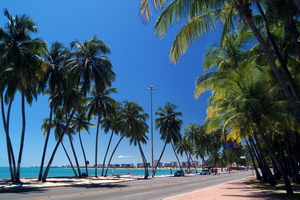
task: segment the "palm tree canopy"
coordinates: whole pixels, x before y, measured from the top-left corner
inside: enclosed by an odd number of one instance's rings
[[[74,58],[70,60],[69,66],[71,67],[70,71],[74,77],[74,79],[78,80],[78,84],[83,80],[83,90],[85,95],[89,91],[93,83],[97,90],[104,87],[110,87],[115,78],[115,74],[112,70],[112,65],[109,59],[104,55],[110,53],[110,49],[108,45],[107,45],[101,40],[94,36],[91,40],[86,40],[82,43],[76,40],[71,42],[71,48],[76,50],[72,54]]]
[[[115,124],[118,128],[121,133],[126,135],[128,137],[141,135],[140,139],[141,141],[145,138],[143,134],[144,133],[148,132],[148,126],[146,122],[147,117],[148,119],[148,115],[147,113],[143,113],[143,109],[141,106],[134,102],[130,101],[124,101],[121,109],[116,119]]]
[[[164,142],[170,143],[172,140],[175,144],[179,140],[181,136],[180,131],[183,122],[182,120],[177,118],[178,116],[182,116],[182,112],[175,112],[175,109],[179,108],[178,107],[178,106],[169,102],[163,107],[165,108],[159,107],[157,112],[155,113],[160,116],[159,117],[155,119],[156,127],[157,130],[158,128],[161,135],[161,140],[166,141]]]

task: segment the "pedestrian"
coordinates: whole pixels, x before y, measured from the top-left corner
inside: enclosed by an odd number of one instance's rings
[[[170,169],[170,175],[172,175],[172,169]]]
[[[128,169],[128,175],[130,175],[130,169]]]
[[[215,167],[214,170],[213,169],[215,176],[217,172],[216,168]]]

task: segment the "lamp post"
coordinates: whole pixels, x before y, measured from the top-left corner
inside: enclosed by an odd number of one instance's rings
[[[152,170],[154,167],[154,148],[153,133],[153,122],[152,107],[152,90],[154,90],[157,88],[154,88],[151,84],[150,88],[146,88],[149,90],[150,90],[150,108],[151,112],[150,112],[151,128],[151,146],[152,162]]]

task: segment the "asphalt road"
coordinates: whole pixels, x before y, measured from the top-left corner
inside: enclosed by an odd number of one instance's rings
[[[14,199],[23,200],[21,199],[32,200],[59,199],[60,200],[100,200],[98,199],[109,200],[156,200],[191,192],[211,187],[251,176],[252,172],[250,171],[243,171],[229,174],[211,175],[200,175],[180,177],[172,177],[158,178],[110,184],[90,185],[71,187],[62,187],[46,188],[10,191],[4,191],[0,192],[0,200],[7,200]]]

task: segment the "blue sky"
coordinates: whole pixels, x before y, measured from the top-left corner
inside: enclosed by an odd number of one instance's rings
[[[219,41],[217,36],[213,35],[202,38],[181,58],[178,65],[170,64],[168,56],[170,47],[181,23],[171,27],[164,39],[157,38],[153,33],[154,22],[157,16],[155,10],[152,22],[146,25],[142,23],[138,14],[139,0],[126,1],[122,0],[84,0],[44,0],[40,1],[32,0],[5,0],[1,5],[1,13],[6,7],[12,16],[25,14],[31,17],[38,25],[38,33],[31,36],[41,38],[50,46],[53,42],[58,41],[64,43],[67,47],[73,39],[81,41],[91,39],[95,34],[112,48],[109,57],[113,65],[113,69],[116,74],[116,80],[112,85],[120,91],[113,97],[118,101],[135,101],[143,107],[145,112],[150,114],[150,91],[146,89],[152,85],[157,89],[153,91],[153,114],[160,107],[164,106],[167,101],[179,106],[177,111],[183,112],[182,134],[188,123],[194,123],[203,124],[206,114],[206,102],[208,93],[195,100],[193,96],[196,78],[203,73],[201,66],[203,59],[203,55],[207,50],[209,44]],[[43,118],[49,117],[49,105],[46,97],[40,95],[37,102],[33,102],[32,107],[26,106],[27,123],[22,165],[23,167],[38,166],[40,162],[44,140],[43,133],[40,128]],[[111,163],[138,163],[142,162],[137,146],[129,146],[129,142],[126,138],[121,144]],[[13,109],[10,133],[12,137],[15,154],[17,155],[19,146],[21,121],[19,95],[13,105]],[[88,160],[94,164],[95,128],[90,128],[90,134],[83,132],[82,134]],[[0,140],[0,166],[7,166],[6,146],[2,123],[1,125]],[[159,158],[163,145],[159,133],[154,129],[154,151],[155,159]],[[99,143],[99,155],[98,162],[101,163],[108,140],[108,136],[101,131]],[[68,161],[61,147],[54,158],[53,165],[67,165]],[[177,161],[170,146],[168,146],[161,162]],[[84,164],[77,134],[74,141],[80,163]],[[149,140],[147,145],[142,146],[148,161],[151,162],[151,146]],[[47,153],[48,157],[53,149],[55,142],[52,136]],[[6,16],[0,15],[0,27],[7,22]],[[119,137],[115,136],[112,146],[114,146]],[[149,130],[148,136],[150,140],[150,122],[148,119]],[[66,138],[64,142],[69,149],[68,141]],[[180,161],[186,161],[183,157]],[[158,116],[153,115],[154,119]]]

